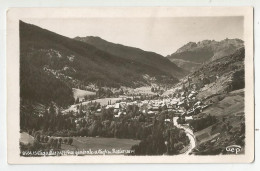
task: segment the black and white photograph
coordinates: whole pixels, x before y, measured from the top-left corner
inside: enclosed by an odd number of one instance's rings
[[[254,139],[250,134],[253,115],[253,101],[252,90],[253,76],[251,30],[252,24],[247,25],[250,15],[234,15],[222,13],[222,15],[177,15],[161,15],[165,11],[171,11],[171,8],[145,9],[143,13],[150,10],[149,16],[140,16],[134,15],[126,16],[128,12],[135,13],[131,8],[116,10],[99,8],[95,12],[104,14],[96,16],[66,17],[66,10],[63,11],[65,17],[48,16],[44,17],[19,17],[16,21],[17,31],[16,38],[18,42],[17,71],[18,91],[17,106],[18,112],[12,115],[17,118],[19,129],[15,135],[19,142],[14,142],[19,150],[17,158],[42,160],[49,157],[62,160],[65,156],[67,160],[77,157],[81,158],[102,156],[108,158],[117,156],[129,158],[146,157],[200,157],[234,157],[245,156],[254,149],[249,141]],[[252,12],[249,8],[245,8],[248,13]],[[215,8],[205,9],[212,12]],[[106,18],[106,10],[110,12]],[[142,12],[140,7],[136,12]],[[18,15],[24,10],[17,11]],[[220,10],[216,8],[217,14]],[[233,11],[227,9],[223,11]]]

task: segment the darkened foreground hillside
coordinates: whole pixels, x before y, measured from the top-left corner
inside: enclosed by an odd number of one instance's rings
[[[153,52],[150,52],[142,50],[141,49],[132,47],[126,46],[119,44],[112,43],[98,37],[89,36],[87,37],[76,37],[75,40],[78,40],[92,45],[103,51],[107,52],[113,55],[126,59],[130,59],[136,62],[150,66],[155,68],[158,70],[168,73],[174,77],[181,78],[187,73],[187,72],[169,61],[168,59],[160,55]]]
[[[104,86],[113,87],[118,87],[122,86],[131,87],[136,87],[144,85],[148,85],[152,82],[171,84],[175,84],[178,80],[169,73],[158,69],[158,68],[144,63],[137,60],[129,59],[116,56],[103,51],[91,45],[65,37],[41,28],[21,21],[20,24],[20,45],[21,79],[21,97],[32,99],[41,102],[54,101],[62,105],[68,104],[73,100],[71,88],[76,87],[94,84],[100,87]]]
[[[177,50],[176,52],[168,56],[167,57],[167,58],[180,67],[182,67],[187,70],[192,71],[196,70],[198,68],[204,63],[218,59],[232,54],[237,50],[242,47],[244,47],[244,43],[242,40],[238,39],[224,39],[226,40],[218,41],[220,42],[213,40],[205,40],[197,43],[193,42],[190,42],[185,45]]]

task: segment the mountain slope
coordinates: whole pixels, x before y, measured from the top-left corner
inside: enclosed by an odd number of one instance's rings
[[[153,66],[130,59],[122,58],[103,51],[91,45],[65,37],[41,28],[21,21],[20,24],[20,51],[21,73],[21,97],[37,100],[41,102],[45,102],[53,100],[62,104],[68,104],[72,98],[72,88],[82,87],[86,88],[87,85],[92,84],[99,86],[118,87],[122,86],[131,87],[138,87],[144,85],[148,85],[152,82],[171,84],[178,82],[178,79],[167,73]],[[59,94],[61,99],[57,100]]]
[[[70,88],[61,81],[57,79],[52,75],[49,75],[42,70],[39,69],[31,64],[27,61],[25,60],[21,60],[20,65],[20,97],[23,99],[21,100],[25,99],[30,100],[34,102],[38,102],[43,104],[47,104],[53,101],[59,105],[62,106],[66,106],[74,102],[73,94],[72,93],[71,88]]]
[[[167,57],[167,58],[180,67],[182,67],[187,70],[192,71],[196,70],[200,65],[206,62],[215,60],[232,54],[237,50],[242,47],[244,47],[244,43],[242,40],[238,39],[224,39],[226,40],[218,41],[220,42],[213,40],[204,40],[200,42],[196,43],[194,42],[190,42],[180,48],[174,53],[168,56]]]
[[[160,55],[153,52],[144,51],[140,49],[119,44],[112,43],[102,39],[99,37],[87,36],[89,37],[76,37],[75,40],[81,41],[94,46],[101,50],[125,59],[130,59],[139,63],[145,64],[167,73],[168,73],[175,77],[180,78],[181,78],[188,73],[187,72],[169,61],[168,59]]]
[[[245,112],[244,114],[245,106],[244,94],[245,82],[245,73],[244,66],[245,52],[244,48],[240,48],[232,54],[209,62],[197,71],[190,75],[192,82],[199,86],[202,85],[196,97],[201,100],[205,104],[210,104],[207,108],[203,110],[203,114],[207,114],[217,118],[217,123],[210,126],[200,131],[196,132],[197,145],[193,153],[198,155],[201,154],[211,154],[228,153],[225,149],[227,145],[225,144],[233,144],[240,145],[242,149],[241,153],[243,153],[245,136],[244,128],[245,126]],[[204,81],[204,85],[200,84]]]
[[[202,84],[203,86],[203,82],[207,84],[202,88],[197,96],[198,97],[202,99],[210,96],[216,94],[220,94],[244,88],[245,84],[244,61],[245,56],[245,52],[244,48],[240,48],[232,54],[216,60],[210,62],[202,67],[198,70],[191,74],[190,77],[193,81],[199,88]]]
[[[174,92],[175,95],[181,95],[181,93],[188,94],[188,98],[194,92],[196,92],[193,98],[188,99],[187,103],[191,102],[188,108],[187,114],[192,115],[193,119],[184,123],[188,124],[193,131],[196,138],[196,147],[193,149],[192,154],[199,155],[211,155],[224,154],[228,153],[225,148],[230,144],[241,145],[243,152],[244,146],[245,134],[244,130],[245,126],[245,112],[244,114],[245,106],[244,94],[245,82],[245,48],[240,48],[233,53],[224,57],[208,62],[191,74],[184,78],[171,90],[169,92]],[[198,112],[194,112],[197,107],[201,108]],[[198,104],[199,101],[199,106],[193,104]]]

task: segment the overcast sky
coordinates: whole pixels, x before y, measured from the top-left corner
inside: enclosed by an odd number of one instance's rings
[[[165,56],[174,53],[178,48],[191,41],[196,42],[201,41],[206,39],[211,40],[222,40],[226,38],[236,38],[243,39],[243,17],[178,17],[174,18],[97,18],[75,19],[24,19],[23,21],[27,22],[68,37],[73,38],[77,36],[83,37],[88,36],[97,36],[114,43],[117,43],[140,48],[147,51],[152,51]]]

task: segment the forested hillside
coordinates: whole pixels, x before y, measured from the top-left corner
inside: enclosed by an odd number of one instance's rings
[[[78,40],[92,45],[103,51],[107,52],[116,56],[126,59],[130,59],[139,63],[151,66],[152,67],[157,69],[155,70],[159,70],[168,73],[174,77],[181,78],[187,74],[187,71],[170,62],[168,59],[156,53],[142,50],[142,49],[126,46],[120,44],[116,44],[105,40],[99,37],[87,36],[89,37],[76,37],[75,40]]]
[[[66,105],[71,103],[73,99],[71,87],[85,86],[89,84],[94,84],[100,87],[104,86],[111,87],[118,87],[122,86],[131,87],[137,87],[151,84],[151,82],[156,82],[164,84],[173,84],[179,81],[171,72],[166,72],[150,64],[136,60],[119,57],[99,49],[92,45],[68,38],[30,24],[20,21],[20,51],[21,73],[20,77],[21,83],[21,97],[38,101],[42,103],[54,101],[61,105]],[[179,76],[177,70],[181,69],[177,67],[176,70],[176,76]],[[146,56],[148,57],[149,61],[155,58]]]

